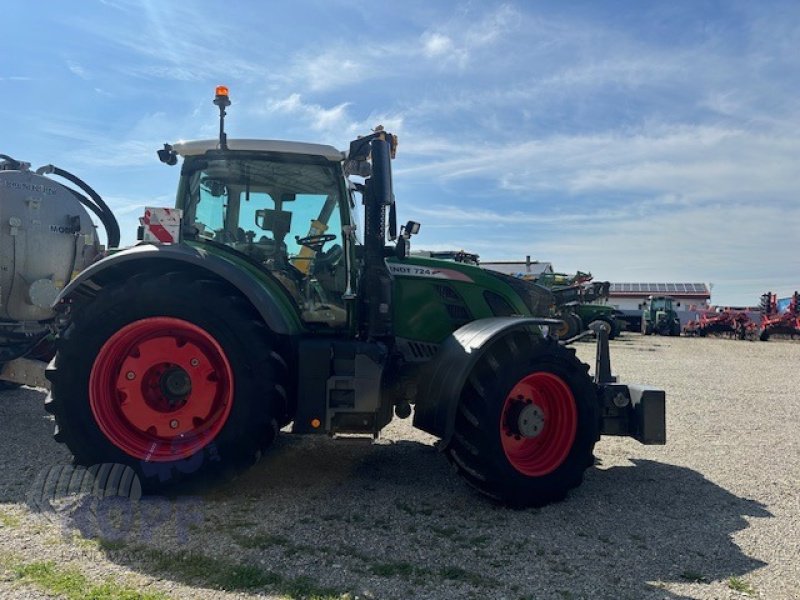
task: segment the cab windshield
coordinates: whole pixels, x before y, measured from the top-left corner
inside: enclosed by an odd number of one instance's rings
[[[303,319],[337,326],[347,320],[341,297],[345,290],[348,276],[343,258],[342,225],[342,175],[338,165],[277,160],[249,155],[233,157],[230,153],[208,153],[203,157],[189,157],[184,165],[183,202],[185,223],[195,229],[197,237],[226,245],[257,261],[276,276],[299,305]]]

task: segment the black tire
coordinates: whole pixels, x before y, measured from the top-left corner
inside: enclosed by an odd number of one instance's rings
[[[643,318],[641,322],[641,331],[643,335],[653,335],[653,329],[651,321],[647,320]]]
[[[19,389],[22,385],[22,384],[4,380],[0,380],[0,392],[14,390]]]
[[[613,340],[619,336],[621,329],[619,323],[616,318],[611,318],[611,331],[609,335],[609,339]]]
[[[761,331],[761,332],[759,336],[760,341],[768,341],[770,337],[770,333],[767,328],[766,328]]]
[[[658,335],[662,336],[666,336],[670,335],[671,327],[669,322],[665,321],[661,321],[655,326],[655,331]]]
[[[609,325],[608,339],[611,340],[615,339],[620,333],[620,328],[618,324],[617,320],[612,317],[601,316],[596,319],[604,322]]]
[[[199,279],[187,273],[166,273],[161,275],[143,274],[105,286],[95,298],[79,309],[57,341],[57,353],[46,373],[52,384],[45,408],[56,417],[55,439],[66,444],[72,452],[77,464],[88,466],[104,463],[116,463],[133,468],[146,490],[151,490],[184,478],[226,471],[252,462],[277,434],[278,421],[284,421],[287,410],[284,363],[272,348],[272,336],[251,306],[223,282]],[[104,344],[122,329],[151,318],[169,318],[187,323],[212,339],[229,369],[224,373],[230,377],[225,417],[216,418],[218,430],[211,430],[196,447],[186,446],[187,454],[174,461],[169,455],[150,461],[150,455],[137,456],[103,433],[90,401],[90,374]],[[193,416],[187,436],[189,440],[207,423],[196,424]],[[192,400],[191,387],[185,401],[187,407]],[[147,441],[149,430],[139,433]]]
[[[563,499],[570,489],[580,485],[585,469],[594,464],[593,449],[599,437],[599,406],[595,388],[588,374],[589,367],[576,358],[574,349],[561,346],[553,339],[543,338],[524,332],[516,332],[504,336],[492,344],[477,362],[462,391],[455,421],[454,434],[446,449],[446,456],[468,483],[484,494],[513,507],[538,506]],[[513,465],[504,448],[500,428],[508,395],[523,378],[540,373],[554,375],[567,385],[575,401],[575,436],[564,459],[549,472],[537,477],[525,474]]]
[[[556,331],[557,338],[560,340],[567,340],[577,335],[583,331],[583,323],[579,316],[571,312],[559,317],[565,324]]]

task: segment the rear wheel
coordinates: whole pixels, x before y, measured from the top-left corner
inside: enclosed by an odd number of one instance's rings
[[[619,335],[620,331],[619,325],[615,319],[611,317],[599,317],[589,324],[588,328],[593,330],[593,326],[598,322],[604,323],[607,327],[608,337],[609,340],[613,340]]]
[[[621,330],[620,328],[619,321],[612,317],[609,317],[608,321],[611,327],[611,331],[609,334],[609,339],[614,339],[619,336]]]
[[[560,317],[563,323],[556,331],[556,334],[559,340],[567,340],[579,334],[583,329],[583,325],[579,316],[574,313],[568,313]]]
[[[133,467],[146,486],[249,462],[273,439],[286,406],[283,364],[270,346],[270,334],[248,303],[219,281],[198,280],[185,274],[170,273],[155,277],[143,275],[105,287],[94,300],[80,309],[58,341],[57,355],[47,373],[53,384],[46,407],[56,418],[56,439],[67,444],[79,464],[120,463]]]
[[[588,367],[575,357],[574,349],[563,347],[553,340],[519,332],[506,336],[492,345],[474,367],[462,392],[455,422],[455,431],[445,454],[463,477],[481,492],[509,505],[520,507],[541,505],[562,499],[569,490],[580,484],[585,469],[593,463],[593,448],[599,437],[599,407],[593,384],[587,373]]]

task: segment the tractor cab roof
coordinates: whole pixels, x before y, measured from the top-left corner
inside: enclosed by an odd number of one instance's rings
[[[346,158],[346,154],[332,146],[319,144],[278,140],[238,139],[227,139],[227,145],[230,150],[266,152],[276,152],[303,155],[319,156],[331,161],[339,162]],[[208,140],[184,141],[173,143],[172,147],[177,154],[184,157],[201,155],[210,150],[215,150],[219,148],[219,139],[210,139]]]

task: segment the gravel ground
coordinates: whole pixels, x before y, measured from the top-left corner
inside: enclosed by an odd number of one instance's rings
[[[788,341],[744,342],[721,339],[647,338],[628,333],[612,343],[612,365],[622,381],[652,384],[668,390],[668,446],[645,447],[629,439],[602,439],[596,450],[598,464],[566,501],[537,510],[513,511],[493,505],[465,486],[433,447],[433,438],[412,429],[408,421],[395,421],[375,445],[285,436],[258,465],[233,480],[187,491],[182,497],[148,499],[135,504],[85,502],[54,506],[26,504],[26,494],[40,470],[70,462],[68,452],[50,438],[52,424],[42,408],[43,392],[26,388],[0,394],[0,598],[36,598],[59,589],[67,598],[82,598],[32,575],[31,566],[53,561],[49,568],[81,578],[82,586],[120,585],[159,598],[337,597],[346,594],[361,598],[739,598],[800,599],[800,436],[800,402],[796,380],[800,343]],[[579,343],[579,356],[592,361],[594,346]]]

